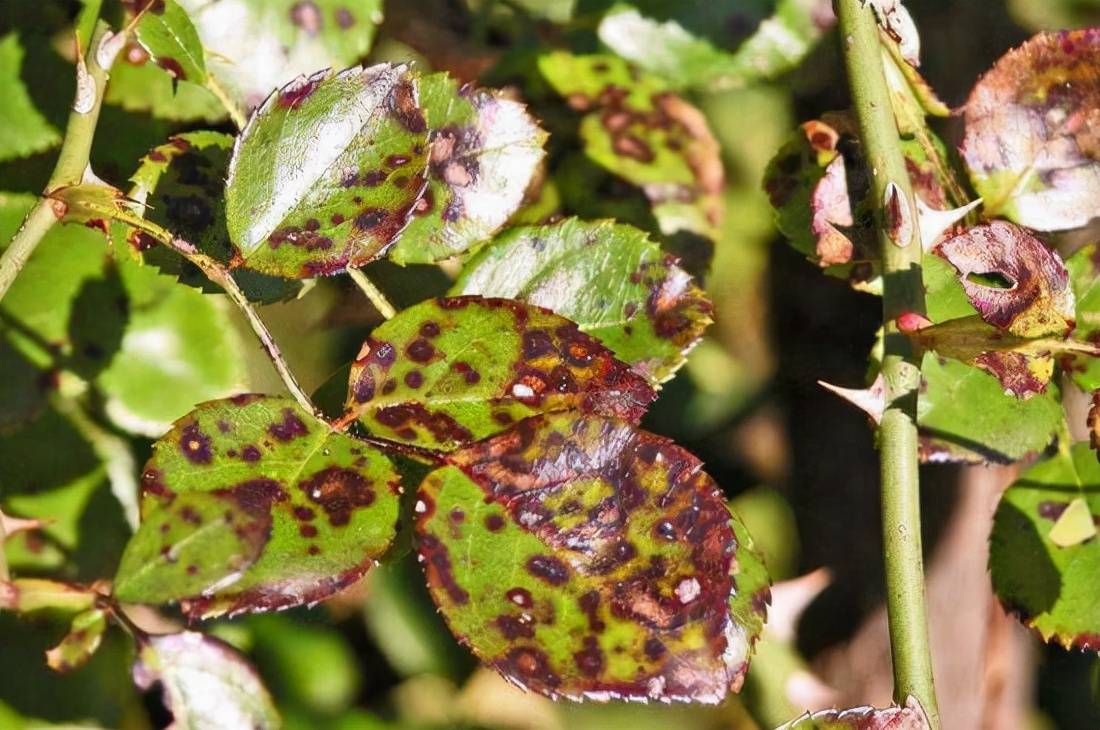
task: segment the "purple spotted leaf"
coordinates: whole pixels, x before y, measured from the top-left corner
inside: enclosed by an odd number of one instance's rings
[[[721,492],[692,455],[664,439],[617,420],[569,414],[549,414],[526,419],[507,431],[449,456],[449,465],[430,473],[419,489],[416,507],[420,554],[432,596],[455,635],[511,683],[556,699],[624,699],[716,703],[740,688],[755,642],[762,630],[770,594],[767,574],[742,525],[730,514]]]
[[[231,239],[237,248],[237,264],[249,269],[285,278],[302,278],[339,273],[381,257],[408,224],[427,184],[425,175],[428,158],[428,126],[418,102],[416,82],[405,66],[382,64],[368,68],[353,67],[334,75],[330,70],[301,77],[274,93],[259,107],[239,137],[230,164],[226,195],[227,224]]]
[[[167,72],[175,82],[184,80],[201,85],[207,81],[205,54],[199,35],[188,14],[175,0],[137,0],[134,10],[148,6],[134,30],[137,40],[156,64]]]
[[[142,523],[125,550],[115,582],[115,595],[125,601],[155,603],[177,601],[191,618],[283,608],[322,601],[362,576],[393,541],[398,510],[399,476],[383,453],[308,415],[287,398],[249,395],[200,405],[154,445],[153,455],[143,471]]]
[[[983,197],[987,215],[1003,215],[1018,223],[1039,230],[1057,230],[1083,227],[1100,215],[1100,78],[1100,27],[1081,30],[1039,34],[1001,58],[973,89],[964,109],[966,129],[961,152],[975,189]]]
[[[138,656],[132,668],[133,681],[141,690],[161,689],[164,704],[173,717],[167,730],[189,730],[193,728],[277,728],[281,724],[272,699],[256,671],[240,653],[220,640],[200,633],[188,631],[176,634],[149,636],[141,640]]]
[[[896,706],[880,709],[867,706],[841,710],[831,709],[805,715],[775,729],[778,730],[931,730],[932,727],[923,709],[915,698],[909,697],[904,707]]]
[[[451,293],[515,298],[551,310],[576,322],[581,330],[597,338],[619,358],[656,385],[671,378],[712,320],[713,306],[691,276],[643,232],[630,226],[603,221],[589,222],[571,219],[553,225],[518,227],[506,231],[466,266]]]
[[[429,151],[428,188],[413,210],[413,218],[400,239],[388,252],[388,257],[399,263],[429,263],[460,254],[489,239],[520,206],[544,154],[542,149],[546,136],[521,104],[485,90],[460,85],[444,72],[419,78],[420,101],[431,129]]]
[[[510,300],[465,296],[426,301],[406,310],[376,329],[364,344],[351,370],[346,408],[371,433],[402,442],[450,450],[494,434],[524,418],[537,413],[576,409],[637,422],[656,395],[650,385],[594,338],[580,331],[576,323],[544,309]]]

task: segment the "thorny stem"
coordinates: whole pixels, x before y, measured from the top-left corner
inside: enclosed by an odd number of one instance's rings
[[[128,35],[126,30],[112,35],[106,24],[99,22],[93,32],[86,54],[78,47],[77,74],[77,89],[57,162],[43,194],[29,213],[15,234],[0,260],[0,299],[2,299],[40,242],[59,219],[59,214],[54,210],[50,195],[62,188],[80,184],[89,163],[89,157],[109,74],[109,69]]]
[[[901,149],[883,69],[879,35],[872,8],[857,0],[837,0],[836,7],[853,104],[858,119],[862,143],[871,173],[873,198],[878,216],[878,235],[883,261],[885,344],[882,373],[885,383],[885,409],[879,429],[882,487],[882,511],[888,618],[893,663],[895,700],[903,705],[910,695],[919,700],[934,730],[940,727],[932,670],[925,598],[919,503],[918,444],[916,408],[920,382],[919,360],[907,338],[897,330],[896,317],[906,312],[924,313],[924,293],[920,266],[922,253],[913,195]]]
[[[382,316],[387,320],[391,319],[396,315],[396,310],[377,287],[360,269],[354,268],[348,268],[347,271],[352,280],[356,283]]]

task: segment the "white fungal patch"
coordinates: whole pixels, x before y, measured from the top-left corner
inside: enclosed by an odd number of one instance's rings
[[[534,390],[528,385],[521,383],[517,383],[511,388],[512,395],[518,398],[529,398],[534,396],[535,394]]]
[[[701,592],[701,587],[697,579],[694,577],[682,580],[674,591],[682,604],[687,604],[696,599]]]

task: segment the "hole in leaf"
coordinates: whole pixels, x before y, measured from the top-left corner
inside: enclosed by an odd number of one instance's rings
[[[967,274],[966,279],[971,283],[992,288],[1010,290],[1016,287],[1016,282],[998,272],[992,271],[990,272],[974,272]]]

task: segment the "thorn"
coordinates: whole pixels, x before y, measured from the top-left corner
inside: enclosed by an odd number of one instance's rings
[[[87,114],[95,107],[96,93],[94,80],[88,70],[83,50],[80,45],[79,36],[76,36],[76,90],[72,110],[78,114]]]
[[[961,207],[942,211],[930,208],[917,196],[916,203],[921,239],[925,252],[929,252],[934,248],[945,231],[961,219],[968,213],[982,203],[981,198]]]
[[[914,233],[914,216],[908,201],[897,184],[891,181],[887,183],[884,195],[884,209],[887,219],[887,232],[894,244],[902,248],[907,247],[912,241]]]
[[[850,389],[837,386],[818,380],[819,385],[859,408],[869,415],[876,424],[880,424],[885,410],[885,397],[884,380],[880,373],[870,387],[865,389]]]
[[[819,568],[804,575],[775,584],[771,588],[772,599],[768,611],[768,620],[765,629],[769,636],[785,643],[793,643],[800,618],[808,606],[832,581],[831,572],[826,568]]]

